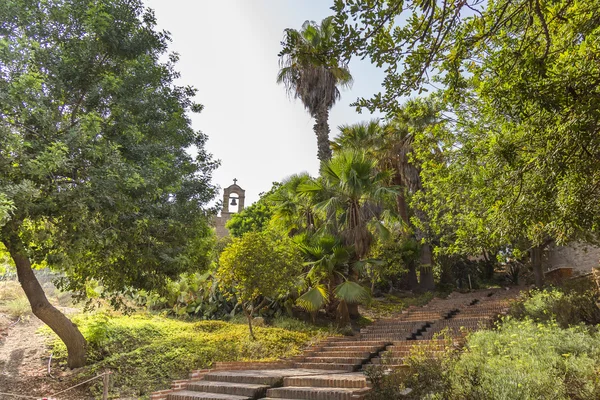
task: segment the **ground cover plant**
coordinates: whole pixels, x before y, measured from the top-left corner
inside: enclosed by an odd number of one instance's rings
[[[249,336],[248,329],[243,320],[238,323],[219,321],[185,321],[145,313],[128,316],[103,312],[83,314],[73,317],[88,344],[89,366],[80,372],[82,379],[105,369],[113,370],[111,395],[122,397],[146,398],[150,392],[168,387],[173,379],[185,379],[191,370],[212,367],[216,361],[272,360],[297,354],[308,343],[334,333],[330,328],[320,328],[284,318],[275,319],[272,326],[254,326],[255,341]],[[67,359],[64,344],[53,335],[51,347],[59,366]],[[101,393],[100,385],[90,390],[96,394]]]

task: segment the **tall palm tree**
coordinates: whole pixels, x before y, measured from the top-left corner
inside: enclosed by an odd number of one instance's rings
[[[406,226],[410,226],[409,211],[406,197],[410,194],[423,189],[420,177],[420,166],[410,158],[416,133],[422,132],[438,122],[438,106],[429,100],[416,99],[405,103],[398,113],[385,124],[381,124],[378,120],[352,125],[345,125],[340,127],[340,134],[333,143],[334,150],[353,149],[367,151],[377,162],[378,169],[391,171],[391,183],[398,188],[396,199],[398,214]],[[415,229],[415,236],[421,243],[420,265],[421,289],[430,290],[434,288],[432,269],[432,256],[430,244],[422,240],[425,235],[421,230]],[[416,283],[416,271],[410,268],[408,280],[411,287]],[[423,220],[426,216],[419,210],[415,208],[414,213],[417,218]]]
[[[317,137],[318,151],[317,155],[320,161],[330,160],[332,155],[329,139],[330,130],[328,123],[329,111],[340,97],[339,87],[349,87],[352,83],[352,77],[345,63],[340,62],[334,38],[333,17],[327,17],[319,25],[312,21],[305,21],[300,31],[293,29],[285,29],[284,49],[279,53],[280,59],[280,70],[277,77],[277,82],[285,86],[289,94],[301,100],[305,108],[315,120],[314,131]]]

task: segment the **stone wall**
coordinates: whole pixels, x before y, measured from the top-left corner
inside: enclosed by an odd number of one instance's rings
[[[575,243],[567,246],[550,246],[547,252],[547,256],[544,261],[544,269],[549,270],[562,267],[569,267],[573,268],[573,274],[578,275],[590,273],[593,267],[598,267],[600,263],[600,247],[588,244],[579,243]]]

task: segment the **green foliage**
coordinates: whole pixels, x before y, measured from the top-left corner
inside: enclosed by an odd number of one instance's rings
[[[518,321],[509,319],[503,322],[498,331],[481,331],[472,335],[467,344],[467,349],[450,372],[451,398],[522,399],[594,399],[600,395],[600,380],[596,372],[600,366],[600,336],[580,327],[562,329],[553,323],[547,324],[536,323],[530,320]]]
[[[205,135],[192,129],[188,114],[203,108],[193,102],[194,88],[177,86],[176,55],[167,56],[168,33],[157,31],[155,17],[140,1],[50,0],[32,6],[28,1],[1,2],[0,9],[0,94],[0,203],[2,226],[0,240],[38,264],[45,263],[64,272],[61,287],[85,296],[86,282],[93,279],[103,286],[106,297],[128,287],[154,289],[183,272],[206,267],[211,244],[207,204],[216,194],[209,180],[216,165],[204,148]],[[10,205],[10,221],[5,220]]]
[[[577,239],[598,240],[600,196],[598,189],[600,139],[599,86],[590,77],[598,75],[600,66],[590,54],[598,54],[600,9],[598,0],[538,2],[516,2],[505,0],[490,2],[471,1],[459,2],[384,1],[362,2],[337,0],[334,4],[336,31],[346,56],[368,57],[377,65],[404,66],[388,68],[383,84],[386,92],[369,99],[359,99],[357,106],[394,114],[400,106],[399,98],[436,87],[440,89],[436,96],[445,106],[444,123],[416,137],[417,158],[422,164],[423,191],[418,203],[429,216],[431,229],[443,239],[441,247],[450,251],[474,254],[482,249],[501,248],[521,241],[523,250],[544,243],[550,238],[562,244]]]
[[[265,232],[248,232],[240,238],[235,238],[229,246],[221,254],[217,275],[217,279],[224,288],[229,288],[235,291],[238,301],[243,304],[254,301],[260,296],[275,298],[286,295],[291,290],[295,288],[296,278],[300,273],[302,268],[302,262],[300,252],[293,242],[289,238],[278,235],[270,230]]]
[[[581,327],[561,328],[555,323],[537,323],[529,319],[520,321],[506,317],[499,325],[497,330],[479,331],[468,336],[464,352],[455,355],[452,351],[440,356],[430,353],[412,354],[406,360],[407,368],[387,375],[376,369],[369,372],[376,379],[371,399],[442,399],[446,400],[481,399],[497,400],[508,399],[574,399],[589,400],[598,398],[600,394],[600,379],[597,374],[600,363],[600,337],[597,331]],[[406,387],[413,390],[407,394],[400,394]]]
[[[542,322],[556,321],[562,328],[581,323],[592,325],[600,324],[600,309],[598,306],[598,295],[597,288],[593,287],[591,281],[588,285],[571,290],[560,288],[552,288],[541,290],[533,290],[523,294],[520,300],[512,304],[511,310],[511,314],[518,318],[530,318],[535,321]]]
[[[193,316],[197,318],[208,320],[233,317],[236,312],[237,301],[234,296],[230,296],[225,293],[211,273],[182,275],[179,280],[168,282],[164,291],[160,293],[156,292],[138,291],[130,294],[136,305],[146,307],[150,310],[167,310],[172,314],[178,316]]]
[[[265,230],[268,226],[273,216],[274,212],[272,203],[270,199],[278,190],[282,185],[278,183],[274,183],[272,188],[269,192],[260,194],[260,199],[253,204],[245,208],[241,212],[233,214],[230,219],[226,224],[226,227],[232,236],[237,237],[241,237],[244,233],[251,232],[257,232]]]
[[[91,365],[84,373],[86,377],[106,368],[113,370],[111,394],[116,394],[120,398],[146,398],[150,392],[168,387],[172,379],[185,379],[191,370],[208,368],[220,361],[271,360],[298,354],[307,341],[322,337],[326,333],[299,322],[289,323],[278,321],[286,327],[279,328],[271,327],[255,328],[256,341],[249,340],[246,326],[219,321],[188,322],[143,314],[121,316],[98,313],[78,316],[74,319],[88,342]],[[52,346],[55,357],[62,363],[65,355],[64,344],[54,339]],[[91,387],[95,394],[101,394],[101,385]]]
[[[11,317],[16,319],[25,316],[31,312],[31,308],[29,304],[28,299],[23,295],[18,297],[4,302],[0,302],[0,311],[7,314]]]

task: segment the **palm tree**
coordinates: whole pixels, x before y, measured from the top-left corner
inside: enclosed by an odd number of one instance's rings
[[[325,214],[329,220],[328,223],[338,228],[345,244],[354,247],[356,259],[362,259],[368,252],[373,238],[369,224],[376,229],[381,229],[380,218],[383,211],[381,205],[386,196],[396,195],[394,188],[388,185],[390,174],[386,171],[379,171],[376,167],[376,161],[364,152],[352,150],[339,152],[329,161],[321,163],[320,173],[321,179],[310,181],[298,187],[298,191],[302,193],[320,193],[325,200],[315,205],[315,209]]]
[[[352,269],[351,264],[353,253],[352,247],[344,245],[337,237],[328,234],[320,235],[308,235],[304,234],[293,237],[307,260],[306,264],[309,268],[305,275],[305,280],[308,289],[297,299],[297,304],[312,314],[313,319],[319,309],[327,307],[331,313],[334,309],[341,326],[349,323],[349,308],[368,299],[369,295],[368,291],[359,284],[348,279],[349,273]]]
[[[318,217],[314,212],[313,208],[317,201],[312,195],[308,196],[299,192],[298,187],[312,180],[311,176],[307,173],[301,173],[292,175],[283,181],[282,185],[269,197],[269,201],[273,206],[273,213],[272,224],[291,236],[306,232],[313,233],[321,226],[321,222]]]
[[[349,87],[352,83],[352,78],[347,66],[338,59],[334,37],[333,17],[327,17],[318,25],[313,21],[305,21],[300,31],[293,29],[285,29],[284,49],[279,53],[280,59],[280,70],[277,77],[277,82],[284,85],[289,94],[301,100],[305,108],[315,120],[314,131],[317,137],[318,151],[317,155],[319,160],[324,161],[330,160],[332,155],[329,139],[330,132],[328,122],[329,111],[340,97],[339,87]]]
[[[367,151],[377,162],[377,169],[391,171],[391,183],[398,188],[396,200],[398,214],[406,226],[411,226],[407,201],[407,195],[423,189],[420,177],[420,166],[410,159],[416,132],[422,132],[428,127],[438,122],[437,114],[438,108],[432,101],[418,99],[407,102],[390,121],[382,125],[378,120],[352,125],[345,125],[340,127],[340,134],[333,143],[334,150],[339,151],[350,149]],[[430,290],[434,288],[432,269],[432,256],[430,244],[422,240],[426,234],[417,228],[414,233],[418,241],[422,242],[420,261],[421,289]],[[411,288],[416,282],[416,273],[415,269],[410,269],[408,278]],[[421,210],[415,209],[414,214],[419,220],[424,220],[425,216]]]

